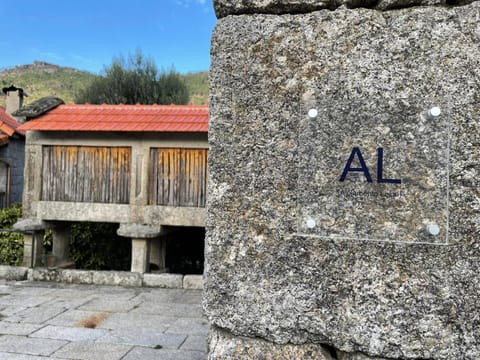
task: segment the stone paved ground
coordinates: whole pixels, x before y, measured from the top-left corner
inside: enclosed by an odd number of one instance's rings
[[[138,288],[128,288],[105,286],[70,285],[40,282],[7,282],[0,280],[0,360],[43,360],[47,359],[124,360],[142,359],[187,360],[206,359],[208,324],[206,318],[202,315],[201,300],[201,290]]]

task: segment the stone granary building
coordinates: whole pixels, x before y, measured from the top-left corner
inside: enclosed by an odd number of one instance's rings
[[[119,224],[118,234],[132,240],[132,257],[131,270],[135,272],[147,272],[151,263],[161,270],[165,269],[165,243],[163,235],[175,227],[204,227],[207,174],[208,130],[208,110],[206,106],[116,105],[85,105],[63,104],[26,123],[20,128],[26,132],[25,185],[23,203],[23,219],[16,224],[16,228],[30,234],[51,228],[53,233],[53,256],[57,265],[68,261],[69,222],[103,222]],[[38,263],[41,250],[41,244],[32,244],[31,236],[25,234],[25,264]]]

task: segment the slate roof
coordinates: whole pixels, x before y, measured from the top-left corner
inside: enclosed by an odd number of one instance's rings
[[[208,107],[191,105],[118,105],[64,104],[22,125],[20,130],[55,131],[104,131],[127,132],[208,132]]]
[[[33,102],[29,104],[24,106],[18,110],[13,113],[12,115],[21,117],[34,118],[39,116],[52,109],[53,109],[61,104],[65,104],[63,100],[57,97],[51,96],[47,96]]]

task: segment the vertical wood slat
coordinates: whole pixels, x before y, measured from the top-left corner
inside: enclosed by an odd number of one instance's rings
[[[153,148],[150,152],[149,183],[149,204],[153,205],[174,206],[205,207],[207,176],[207,149],[167,148]]]
[[[98,147],[76,146],[43,146],[42,183],[42,200],[51,201],[114,203],[124,204],[129,203],[131,167],[131,147]]]

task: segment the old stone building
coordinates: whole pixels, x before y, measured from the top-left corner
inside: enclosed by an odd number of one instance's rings
[[[47,227],[53,230],[53,255],[57,264],[68,261],[69,222],[106,222],[119,224],[118,234],[130,239],[132,243],[132,271],[144,273],[149,270],[149,264],[154,264],[160,271],[165,269],[165,244],[162,237],[167,231],[165,227],[204,227],[207,176],[208,130],[208,110],[206,106],[114,105],[79,105],[67,104],[58,106],[22,126],[22,130],[27,132],[26,151],[25,185],[23,203],[23,219],[16,224],[17,230],[42,232]],[[40,245],[36,243],[33,255],[29,249],[33,247],[30,235],[25,234],[25,263],[30,265],[32,255],[36,264],[39,260]]]

